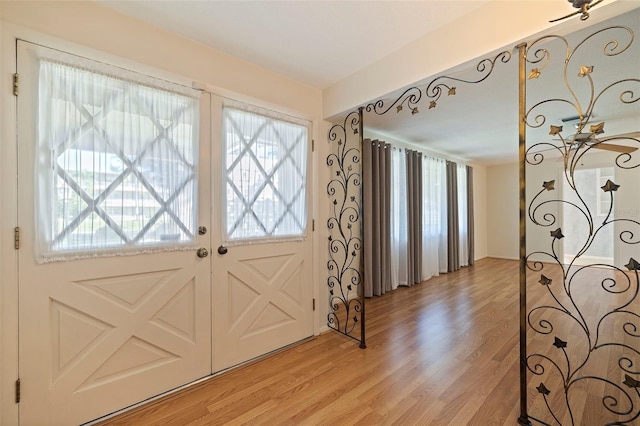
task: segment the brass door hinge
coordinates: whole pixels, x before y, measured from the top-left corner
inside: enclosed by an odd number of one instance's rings
[[[15,401],[16,403],[20,403],[21,397],[21,383],[20,379],[17,379],[15,383]]]
[[[315,152],[315,140],[312,139],[311,143],[312,151],[313,152]]]
[[[19,77],[18,73],[14,73],[13,76],[13,92],[14,96],[18,96],[19,90]]]
[[[312,222],[312,232],[315,231],[315,219],[313,219]]]
[[[20,247],[20,229],[19,227],[15,227],[14,230],[14,247],[17,251]]]
[[[313,309],[314,312],[316,309],[316,301],[314,297],[312,305]]]

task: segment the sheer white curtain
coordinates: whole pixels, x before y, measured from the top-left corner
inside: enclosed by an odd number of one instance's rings
[[[307,216],[307,197],[306,193],[309,132],[310,122],[237,102],[225,101],[223,112],[223,137],[226,155],[224,160],[226,189],[225,215],[226,221],[224,231],[227,241],[258,239],[301,239],[306,232]]]
[[[422,281],[447,270],[447,252],[446,248],[447,240],[446,185],[446,161],[424,155],[422,172],[423,186],[423,212],[422,257]]]
[[[62,260],[110,253],[139,252],[155,248],[163,250],[194,246],[196,238],[199,93],[191,89],[95,62],[66,55],[64,61],[41,59],[39,70],[38,150],[35,156],[37,253],[40,261]]]
[[[469,266],[469,250],[468,227],[468,199],[467,176],[467,166],[458,164],[457,169],[458,208],[459,234],[459,249],[460,267]]]
[[[407,198],[406,177],[406,157],[402,149],[392,147],[392,159],[391,172],[392,174],[391,185],[391,277],[392,289],[396,289],[400,285],[407,285],[407,279],[408,261],[407,257],[408,239],[407,212],[406,202]]]

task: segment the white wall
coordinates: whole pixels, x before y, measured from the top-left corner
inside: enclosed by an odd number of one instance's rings
[[[320,301],[315,330],[319,331],[326,321],[326,277],[327,239],[326,220],[328,213],[325,187],[329,177],[325,159],[329,150],[326,141],[328,123],[322,121],[321,90],[269,71],[145,23],[127,17],[93,2],[23,1],[4,1],[0,2],[1,29],[2,33],[0,103],[0,228],[0,316],[0,425],[17,423],[17,406],[14,402],[13,384],[17,376],[17,285],[16,251],[12,247],[13,229],[16,225],[15,163],[15,99],[11,92],[11,74],[15,72],[15,37],[82,53],[92,51],[103,52],[106,59],[118,57],[121,64],[135,66],[136,70],[171,79],[178,78],[183,82],[199,81],[219,94],[277,110],[313,121],[313,137],[316,141],[313,178],[316,188],[314,196],[314,214],[316,221],[316,234],[314,250],[314,293]]]
[[[489,235],[488,234],[488,218],[489,212],[487,176],[488,178],[488,168],[482,165],[470,163],[473,168],[474,223],[475,255],[476,260],[484,258],[488,256]]]
[[[487,197],[487,256],[492,257],[510,259],[519,259],[519,172],[518,163],[487,167]]]

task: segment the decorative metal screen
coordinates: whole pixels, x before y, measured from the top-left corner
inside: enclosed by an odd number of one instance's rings
[[[305,234],[307,219],[306,183],[308,134],[308,125],[281,120],[252,112],[229,107],[224,107],[224,134],[226,151],[225,168],[226,196],[226,235],[229,240],[301,237]]]
[[[81,68],[43,60],[40,67],[39,88],[39,152],[37,156],[39,231],[43,255],[50,258],[117,250],[139,250],[143,247],[182,245],[194,241],[197,207],[198,99]]]
[[[640,50],[631,27],[611,23],[566,37],[551,35],[520,46],[521,122],[520,144],[521,168],[521,306],[521,409],[520,424],[599,425],[631,425],[640,422],[640,306],[638,296],[640,289],[640,229],[638,187],[640,168],[637,151],[640,146],[640,106],[638,94],[640,83],[637,62]]]

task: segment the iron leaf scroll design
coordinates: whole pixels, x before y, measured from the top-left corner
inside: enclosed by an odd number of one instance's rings
[[[406,109],[413,115],[419,113],[419,105],[423,97],[423,91],[426,98],[429,102],[427,109],[436,108],[438,102],[445,92],[448,96],[456,95],[457,88],[454,84],[458,83],[469,84],[477,84],[482,82],[488,78],[494,71],[496,64],[501,63],[508,63],[512,56],[509,51],[504,51],[497,54],[495,57],[483,59],[476,64],[475,71],[479,74],[476,78],[466,79],[458,78],[447,76],[440,76],[434,79],[423,89],[414,86],[407,89],[393,101],[386,102],[382,99],[379,99],[366,105],[366,111],[374,113],[378,115],[383,115],[394,109],[397,114]]]
[[[332,178],[327,187],[328,194],[331,200],[333,212],[327,223],[330,232],[329,243],[328,279],[330,310],[327,320],[329,327],[362,343],[362,336],[357,335],[358,327],[362,321],[363,302],[360,289],[362,282],[360,259],[362,243],[360,222],[361,218],[360,189],[362,180],[361,169],[361,148],[359,142],[359,132],[360,118],[358,112],[352,112],[345,119],[343,124],[334,125],[329,131],[329,141],[335,144],[335,152],[327,156],[327,164],[332,170]]]
[[[456,95],[456,84],[478,84],[490,77],[498,63],[508,63],[512,56],[509,51],[504,51],[491,58],[484,58],[476,64],[475,71],[478,75],[473,78],[465,79],[447,76],[439,76],[423,87],[410,87],[392,101],[380,99],[348,114],[343,123],[334,125],[329,132],[328,141],[335,145],[334,152],[327,157],[327,164],[331,169],[332,176],[327,188],[332,205],[332,216],[328,219],[329,243],[328,280],[330,309],[327,322],[329,327],[360,342],[360,347],[364,349],[364,292],[359,290],[363,287],[363,269],[361,260],[363,255],[361,195],[362,176],[361,171],[361,161],[362,115],[364,111],[381,115],[391,112],[409,111],[413,115],[419,114],[419,103],[425,99],[429,100],[428,109],[433,109],[445,93],[449,96]]]
[[[638,102],[639,77],[624,78],[598,85],[598,69],[591,64],[575,63],[576,53],[605,38],[601,53],[606,58],[626,53],[634,40],[633,30],[625,26],[612,26],[593,33],[572,48],[566,37],[546,36],[531,43],[526,50],[525,56],[530,68],[528,80],[543,78],[551,62],[549,42],[559,42],[565,54],[561,75],[564,90],[556,97],[539,101],[526,111],[524,121],[529,128],[541,128],[547,123],[552,141],[535,143],[526,150],[527,167],[539,167],[549,158],[561,158],[547,161],[561,165],[560,183],[552,176],[536,184],[541,188],[531,195],[526,207],[530,229],[543,233],[547,241],[527,253],[526,260],[529,291],[539,295],[531,306],[526,307],[527,328],[531,331],[527,344],[526,366],[529,372],[529,396],[545,418],[529,417],[543,424],[575,425],[580,424],[603,424],[612,425],[635,424],[640,420],[640,331],[639,269],[640,222],[628,211],[620,207],[620,202],[637,196],[637,187],[614,182],[640,165],[636,151],[640,144],[639,133],[605,137],[605,123],[594,119],[594,110],[605,96],[611,96],[624,107]],[[624,144],[610,166],[615,169],[615,179],[609,179],[594,193],[609,207],[598,214],[593,207],[593,196],[577,179],[578,170],[596,150],[612,142]],[[616,254],[610,262],[587,260],[587,252],[607,232],[611,232],[618,246],[633,250],[633,254],[622,268]],[[577,117],[575,128],[569,131],[559,124],[549,124],[551,111],[569,111]],[[579,224],[585,235],[576,235],[562,229],[560,213]],[[575,255],[562,254],[562,246],[570,239],[577,249]],[[539,168],[543,175],[549,169]],[[584,415],[594,416],[586,421]]]

